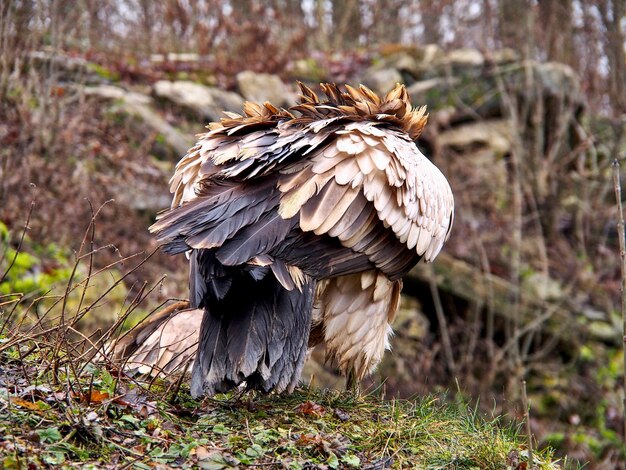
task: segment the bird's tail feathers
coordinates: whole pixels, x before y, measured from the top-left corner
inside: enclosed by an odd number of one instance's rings
[[[231,389],[244,382],[251,388],[280,392],[286,390],[291,391],[297,384],[306,355],[315,285],[315,281],[307,277],[301,288],[288,290],[272,274],[257,280],[247,272],[233,277],[231,288],[223,298],[207,298],[204,303],[204,314],[200,331],[198,351],[191,378],[191,393],[194,398],[204,394],[211,395]]]

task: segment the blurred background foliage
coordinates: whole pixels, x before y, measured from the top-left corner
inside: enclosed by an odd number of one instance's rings
[[[360,62],[356,56],[347,59],[346,53],[358,56],[404,45],[436,44],[445,49],[472,48],[487,52],[511,47],[525,58],[566,63],[576,70],[593,110],[619,116],[624,110],[623,2],[619,0],[566,1],[464,0],[421,1],[403,0],[269,0],[265,1],[173,0],[154,2],[141,0],[19,1],[3,2],[3,86],[5,93],[11,68],[24,49],[53,48],[74,55],[81,55],[96,63],[103,62],[103,72],[111,78],[138,79],[155,72],[143,62],[156,54],[197,53],[211,66],[204,71],[226,81],[241,69],[286,74],[299,59],[315,61],[320,55],[337,59],[329,69],[327,61],[320,65],[319,75],[341,76],[341,69],[357,68]],[[173,66],[165,61],[163,69]]]
[[[170,299],[186,297],[185,260],[165,257],[146,231],[156,212],[169,204],[167,182],[173,166],[208,121],[219,119],[221,110],[240,111],[244,98],[287,106],[296,102],[295,79],[314,85],[320,81],[363,83],[382,93],[399,81],[405,83],[415,105],[429,104],[430,122],[418,144],[448,176],[456,196],[457,214],[452,238],[433,266],[419,266],[407,278],[393,346],[370,385],[384,382],[388,395],[407,396],[446,389],[477,399],[485,406],[520,418],[520,379],[527,379],[532,408],[532,427],[539,445],[551,445],[574,462],[589,462],[593,468],[613,468],[624,460],[622,445],[620,279],[611,162],[626,157],[625,0],[266,0],[160,0],[13,0],[0,2],[0,323],[10,318],[75,313],[87,334],[106,327],[130,308],[137,314],[147,314]],[[338,385],[337,377],[315,351],[308,370],[323,385]],[[137,264],[133,256],[150,258]]]

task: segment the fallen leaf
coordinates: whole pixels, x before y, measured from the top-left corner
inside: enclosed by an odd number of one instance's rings
[[[51,393],[51,389],[45,386],[41,385],[33,386],[31,385],[21,390],[20,395],[24,397],[24,396],[29,395],[33,397],[37,396],[40,397],[45,397]]]
[[[142,405],[139,410],[139,412],[138,414],[144,419],[148,418],[149,414],[149,410],[147,406],[146,405]]]
[[[297,445],[302,446],[309,446],[313,445],[318,446],[323,444],[323,439],[319,435],[309,434],[300,435],[296,442]]]
[[[101,392],[94,389],[86,393],[72,393],[73,397],[84,403],[93,403],[97,404],[102,402],[110,397],[109,393],[105,392]]]
[[[101,392],[97,390],[92,390],[89,396],[89,400],[87,401],[94,403],[100,403],[110,397],[109,393],[105,392]]]
[[[200,460],[204,460],[208,458],[209,452],[207,448],[203,446],[199,446],[194,448],[192,452],[195,453],[197,459]]]
[[[138,454],[145,454],[146,452],[146,446],[142,444],[139,444],[132,447],[132,450]]]
[[[511,468],[517,469],[519,465],[519,453],[514,449],[513,449],[508,453],[506,461],[508,467],[513,467]]]
[[[324,415],[326,411],[324,407],[314,402],[310,401],[306,401],[298,406],[296,410],[297,412],[306,416],[313,416],[320,417]]]
[[[132,406],[131,403],[126,401],[119,397],[113,400],[113,404],[114,403],[121,406],[130,407]]]
[[[35,402],[29,401],[18,397],[14,397],[10,399],[11,403],[16,405],[20,407],[28,409],[32,411],[41,411],[41,408],[39,404],[40,403],[39,401]]]

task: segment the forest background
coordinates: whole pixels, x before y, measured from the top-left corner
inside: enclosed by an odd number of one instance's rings
[[[9,316],[36,319],[59,306],[52,299],[77,272],[94,277],[84,296],[67,296],[62,311],[93,305],[78,324],[84,336],[107,329],[124,312],[136,319],[186,294],[185,261],[160,254],[147,229],[157,211],[168,205],[167,181],[176,162],[208,122],[219,118],[221,109],[240,110],[243,99],[272,100],[284,107],[295,102],[295,81],[364,84],[385,93],[398,81],[406,83],[414,105],[429,104],[429,128],[418,143],[449,178],[458,203],[454,232],[441,257],[431,266],[419,267],[408,276],[394,347],[369,386],[384,383],[386,395],[405,397],[445,390],[489,409],[523,419],[521,380],[525,380],[531,404],[531,426],[537,446],[551,446],[574,462],[589,462],[592,467],[611,468],[623,461],[621,279],[612,162],[626,158],[626,121],[625,0],[387,0],[163,0],[18,0],[0,2],[0,275],[0,323],[7,327]],[[337,386],[337,376],[314,355],[308,373],[324,386]]]

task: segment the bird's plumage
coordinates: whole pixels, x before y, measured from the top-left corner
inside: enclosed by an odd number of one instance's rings
[[[214,123],[178,164],[171,180],[172,205],[151,228],[167,253],[190,252],[190,302],[204,311],[192,381],[192,395],[211,394],[245,383],[250,387],[277,392],[293,389],[299,377],[307,347],[323,341],[328,355],[343,372],[361,378],[379,362],[388,343],[389,324],[398,306],[402,276],[422,258],[431,262],[440,251],[451,229],[453,214],[453,196],[445,177],[416,147],[413,140],[419,136],[426,122],[425,108],[412,109],[405,88],[399,85],[382,99],[365,87],[340,89],[328,84],[321,86],[328,99],[320,100],[314,92],[301,84],[302,103],[287,110],[247,102],[242,116],[230,113],[219,123]]]

